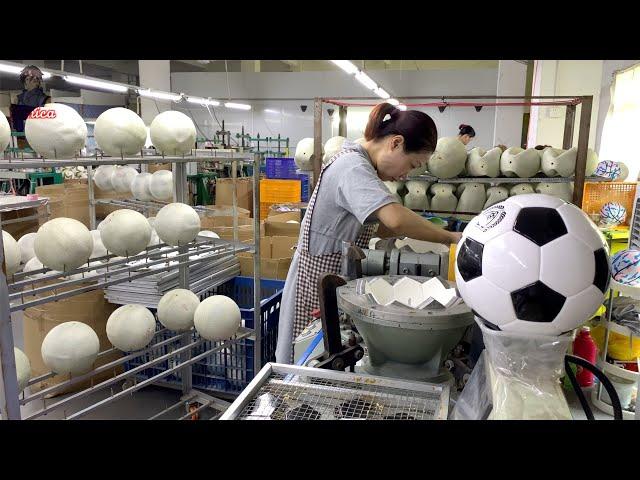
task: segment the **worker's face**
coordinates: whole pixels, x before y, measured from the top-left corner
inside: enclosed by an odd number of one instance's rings
[[[422,151],[424,152],[406,152],[404,148],[404,138],[400,135],[395,135],[386,139],[384,147],[381,152],[380,157],[377,163],[377,168],[379,176],[383,181],[392,181],[404,178],[411,170],[425,165],[432,152]]]
[[[465,135],[460,136],[460,140],[464,145],[468,145],[471,141],[473,137],[467,134],[463,134]]]
[[[32,90],[40,86],[40,80],[38,77],[29,75],[25,79],[24,85],[25,89],[26,90]]]

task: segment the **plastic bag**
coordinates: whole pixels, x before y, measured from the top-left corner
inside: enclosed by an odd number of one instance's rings
[[[570,335],[558,337],[516,334],[490,330],[476,319],[482,331],[485,347],[471,376],[452,411],[451,418],[456,420],[505,419],[572,419],[571,414],[561,387],[560,379],[564,373],[564,357],[572,339]]]

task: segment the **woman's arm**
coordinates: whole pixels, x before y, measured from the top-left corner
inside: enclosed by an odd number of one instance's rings
[[[440,243],[447,245],[458,242],[461,237],[461,233],[457,232],[450,232],[436,226],[431,222],[409,209],[397,203],[391,203],[382,207],[376,211],[376,215],[383,226],[397,236],[404,236],[418,240]]]

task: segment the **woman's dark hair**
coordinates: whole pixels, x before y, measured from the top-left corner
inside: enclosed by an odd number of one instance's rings
[[[421,111],[411,110],[403,111],[388,103],[384,102],[374,107],[369,116],[369,120],[365,129],[364,136],[367,141],[380,139],[389,135],[400,135],[404,137],[404,151],[411,152],[434,151],[437,143],[437,128],[431,117]]]
[[[462,125],[459,125],[459,134],[460,136],[464,135],[468,135],[471,137],[475,137],[476,134],[474,129],[469,125],[464,124],[460,124]]]
[[[21,83],[24,84],[27,77],[32,76],[38,78],[41,82],[43,79],[43,74],[41,70],[37,66],[33,65],[29,65],[22,70],[19,77]]]

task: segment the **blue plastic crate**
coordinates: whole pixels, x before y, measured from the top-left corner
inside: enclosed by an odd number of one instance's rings
[[[194,388],[210,391],[236,394],[241,392],[254,377],[254,340],[244,339],[233,344],[229,348],[213,353],[200,361],[192,365],[192,384]],[[262,353],[262,364],[275,360],[279,315],[284,281],[262,279],[261,283]],[[253,289],[253,277],[235,277],[234,279],[201,295],[202,300],[212,295],[221,294],[234,299],[240,308],[245,327],[254,328]],[[179,348],[179,338],[167,345],[153,349],[153,351],[125,363],[125,369],[129,370]],[[147,379],[177,365],[178,358],[174,357],[141,371],[135,376],[139,379]],[[196,356],[222,343],[208,341],[192,350],[192,356]],[[181,385],[181,371],[176,371],[162,380],[177,385]],[[175,336],[175,332],[166,331],[155,336],[151,343],[157,343]],[[194,330],[193,339],[197,339],[198,335]]]
[[[297,167],[293,158],[266,158],[266,177],[270,179],[298,179],[296,172]]]
[[[307,174],[298,174],[298,177],[301,181],[301,202],[308,202],[310,194],[309,189],[309,175]]]

